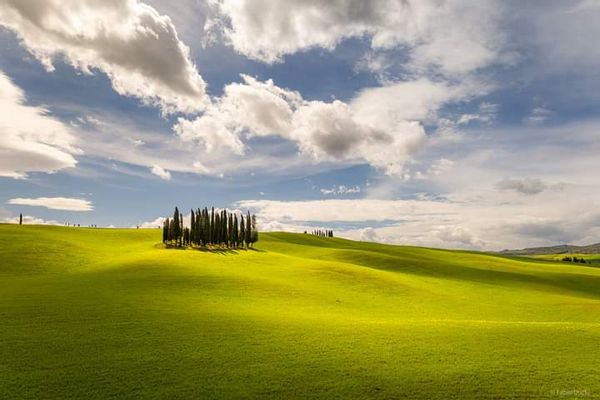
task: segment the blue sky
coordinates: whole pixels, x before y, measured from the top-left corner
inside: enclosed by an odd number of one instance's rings
[[[464,0],[426,1],[378,0],[366,3],[358,0],[321,1],[213,0],[162,1],[103,0],[0,1],[0,220],[13,221],[22,212],[28,223],[74,223],[104,226],[154,226],[177,205],[184,209],[208,205],[256,211],[261,229],[301,231],[326,226],[349,238],[452,248],[496,249],[565,243],[600,242],[600,189],[598,152],[600,145],[600,51],[598,47],[600,2],[593,0],[512,2],[488,0],[475,3]]]

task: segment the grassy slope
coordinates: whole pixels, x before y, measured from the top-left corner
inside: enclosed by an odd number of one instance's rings
[[[158,244],[159,230],[106,230],[0,225],[0,398],[227,398],[288,397],[365,398],[571,398],[600,396],[600,350],[600,268],[524,259],[513,259],[470,253],[363,243],[290,234],[262,234],[257,250],[215,254],[191,250],[165,250]]]

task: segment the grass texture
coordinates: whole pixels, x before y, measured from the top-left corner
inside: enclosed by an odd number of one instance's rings
[[[161,231],[0,225],[0,398],[171,399],[241,398],[474,399],[546,398],[551,399],[600,398],[600,268],[549,261],[423,248],[394,246],[284,233],[263,233],[255,250],[214,252],[166,249],[160,243]]]

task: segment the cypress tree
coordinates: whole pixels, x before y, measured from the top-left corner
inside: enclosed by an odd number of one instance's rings
[[[198,246],[202,245],[202,215],[200,212],[200,208],[196,209],[196,229],[195,233],[194,240]]]
[[[185,227],[183,231],[183,245],[186,246],[189,244],[190,231],[189,228]]]
[[[210,222],[208,212],[208,210],[205,206],[204,213],[204,228],[203,235],[204,233],[203,241],[205,246],[208,245],[209,241],[210,226],[209,225]]]
[[[239,238],[238,236],[239,228],[237,215],[234,214],[233,221],[233,233],[232,238],[234,247],[238,247],[239,243]]]
[[[219,212],[215,214],[214,228],[215,230],[213,244],[218,245],[221,243],[220,226],[221,228]]]
[[[258,232],[256,228],[256,215],[253,214],[251,220],[251,243],[253,244],[257,242],[259,238],[258,236]]]
[[[230,213],[228,217],[228,245],[229,247],[233,247],[233,217],[231,213]]]
[[[227,246],[228,246],[229,237],[228,236],[228,227],[227,223],[228,221],[227,214],[226,210],[223,210],[222,212],[221,227],[222,225],[221,231],[222,229],[222,243],[224,243],[226,247]]]
[[[172,243],[175,239],[175,220],[173,219],[172,218],[169,222],[169,230],[168,241]]]
[[[190,220],[190,227],[189,238],[188,238],[190,243],[193,244],[194,240],[196,224],[196,220],[194,211],[195,210],[191,209]]]
[[[179,237],[179,241],[180,247],[183,243],[183,236],[184,230],[183,217],[182,213],[180,213],[179,220],[180,228],[179,226],[179,231],[180,235]]]
[[[163,223],[163,243],[167,244],[165,243],[168,241],[169,225],[169,219],[167,218]]]
[[[173,240],[178,244],[182,233],[181,230],[180,214],[177,206],[175,209],[173,217],[173,223],[172,240]]]
[[[245,227],[244,216],[242,215],[240,215],[240,224],[239,241],[239,245],[242,247],[244,247],[245,237]]]
[[[245,236],[246,246],[249,247],[251,243],[252,228],[251,223],[251,217],[249,211],[247,212],[246,223]]]
[[[210,223],[210,232],[209,243],[212,245],[215,239],[215,231],[214,229],[215,225],[215,221],[214,208],[215,207],[211,208]]]

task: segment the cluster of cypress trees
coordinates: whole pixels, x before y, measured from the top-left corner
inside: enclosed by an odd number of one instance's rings
[[[333,230],[314,230],[312,233],[313,235],[323,237],[334,237],[333,232]]]
[[[215,211],[214,206],[209,212],[208,208],[191,210],[189,227],[184,227],[183,216],[176,207],[172,219],[167,218],[163,225],[163,243],[175,244],[180,247],[185,246],[215,246],[231,248],[244,247],[252,247],[253,243],[258,242],[258,232],[256,228],[256,217],[248,212],[246,218],[242,214],[238,215],[225,210]]]

